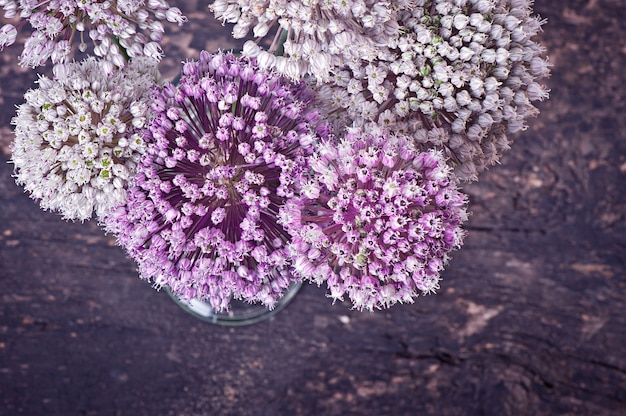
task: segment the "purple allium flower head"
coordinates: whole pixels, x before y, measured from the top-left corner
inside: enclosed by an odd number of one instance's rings
[[[320,145],[310,160],[312,174],[303,184],[299,199],[290,200],[280,212],[280,222],[292,235],[292,242],[289,247],[295,273],[318,284],[326,282],[332,298],[341,300],[346,295],[358,310],[389,307],[397,302],[411,302],[418,294],[434,292],[439,286],[440,272],[449,260],[449,253],[461,246],[465,234],[460,225],[467,219],[465,195],[458,190],[456,180],[440,151],[418,152],[408,138],[392,134],[371,126],[360,129],[350,129],[339,143],[326,142]]]
[[[349,65],[333,74],[333,81],[319,88],[320,100],[329,104],[329,112],[342,118],[339,122],[345,124],[347,119],[362,123],[370,121],[395,125],[395,130],[412,134],[422,148],[442,149],[455,167],[457,175],[464,180],[476,180],[478,173],[499,160],[503,152],[510,147],[507,135],[527,128],[524,120],[539,113],[533,103],[548,98],[548,90],[541,83],[550,73],[544,49],[536,38],[544,21],[532,14],[531,0],[418,0],[413,8],[401,12],[398,17],[402,34],[394,45],[390,45],[391,54],[371,61]]]
[[[290,237],[277,222],[278,211],[297,191],[298,178],[302,175],[314,141],[318,140],[318,114],[311,108],[313,95],[303,83],[293,84],[279,76],[260,69],[255,61],[229,54],[202,52],[199,61],[185,62],[179,85],[168,84],[154,93],[152,104],[156,116],[148,131],[149,145],[135,179],[127,205],[121,207],[105,221],[107,230],[117,235],[118,241],[138,264],[142,278],[151,280],[157,288],[166,285],[181,298],[209,300],[215,310],[226,310],[232,297],[272,306],[296,278],[289,273],[286,247]]]
[[[41,76],[38,82],[39,88],[28,91],[25,95],[26,102],[18,107],[17,114],[12,121],[15,126],[15,138],[11,148],[16,180],[45,210],[58,211],[66,219],[88,220],[94,212],[99,218],[109,209],[125,202],[127,182],[133,176],[140,154],[144,152],[144,141],[141,132],[149,116],[148,92],[160,78],[157,68],[157,61],[139,56],[124,68],[114,70],[110,76],[101,72],[101,60],[91,57],[83,61],[55,66],[54,79]]]
[[[43,65],[50,59],[53,64],[70,62],[74,44],[82,52],[86,52],[88,43],[94,43],[93,54],[103,58],[102,67],[105,72],[110,73],[113,66],[123,67],[128,59],[143,55],[160,60],[162,53],[159,43],[164,33],[164,29],[161,21],[165,20],[182,25],[186,20],[177,7],[170,7],[165,0],[138,1],[134,0],[119,0],[114,2],[101,0],[56,0],[48,1],[26,0],[0,0],[0,6],[3,6],[5,17],[12,18],[19,15],[21,19],[16,26],[7,24],[0,28],[0,51],[5,47],[15,42],[18,31],[27,21],[34,30],[26,41],[19,61],[22,66],[34,67]]]

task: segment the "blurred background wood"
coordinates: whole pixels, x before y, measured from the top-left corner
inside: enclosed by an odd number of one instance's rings
[[[134,265],[94,223],[66,223],[54,214],[44,213],[13,182],[8,147],[12,137],[10,120],[25,91],[33,86],[36,72],[16,66],[17,46],[0,54],[0,415],[480,415],[626,415],[626,194],[626,90],[626,3],[621,0],[536,0],[535,11],[549,20],[542,38],[553,63],[551,100],[540,105],[542,113],[516,141],[501,163],[465,189],[471,196],[470,236],[445,273],[440,294],[374,314],[354,312],[345,304],[332,305],[322,288],[306,285],[290,306],[272,320],[249,327],[228,329],[203,323],[185,313],[167,297],[138,279]],[[191,19],[186,27],[166,27],[166,60],[161,67],[166,77],[176,76],[181,60],[197,56],[199,49],[234,48],[228,29],[213,20],[204,2],[186,0],[177,4]]]

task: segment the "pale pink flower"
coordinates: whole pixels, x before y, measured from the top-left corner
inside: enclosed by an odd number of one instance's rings
[[[261,66],[273,68],[282,74],[297,79],[310,74],[319,82],[325,82],[329,80],[335,68],[352,62],[370,61],[386,54],[389,43],[398,36],[397,12],[410,8],[412,3],[408,1],[350,0],[325,2],[321,1],[256,0],[251,2],[246,0],[215,0],[210,7],[218,20],[234,24],[233,33],[234,38],[244,38],[251,32],[258,41],[247,41],[242,52],[248,56],[255,57]],[[260,46],[266,39],[270,45],[267,49]]]
[[[27,0],[0,0],[0,5],[5,9],[5,17],[12,18],[18,15],[22,18],[17,25],[7,24],[0,29],[0,50],[14,43],[19,30],[28,22],[33,30],[26,40],[18,62],[23,66],[34,67],[44,65],[49,59],[53,64],[70,62],[76,45],[80,52],[87,52],[91,44],[93,54],[119,67],[123,67],[130,58],[144,55],[158,60],[163,56],[159,44],[164,30],[162,20],[182,25],[186,20],[178,7],[170,7],[165,0],[151,0],[147,1],[121,0],[114,2],[99,0],[57,0],[49,1]]]
[[[508,135],[526,129],[526,119],[539,113],[533,103],[547,99],[548,91],[541,81],[549,75],[549,64],[544,56],[545,50],[535,39],[544,21],[532,14],[531,2],[524,0],[512,2],[505,0],[420,0],[412,10],[401,11],[398,16],[402,35],[393,46],[391,55],[343,68],[334,73],[331,82],[317,87],[320,99],[327,104],[327,113],[341,125],[352,121],[359,125],[372,121],[384,123],[393,118],[396,131],[413,135],[423,148],[442,149],[463,180],[475,180],[479,172],[498,161],[503,152],[509,148]],[[433,129],[438,129],[436,134],[428,134]]]
[[[102,62],[91,56],[84,61],[57,65],[53,80],[43,76],[38,81],[39,87],[25,93],[26,102],[20,105],[12,122],[15,126],[15,138],[11,147],[16,180],[44,210],[59,212],[64,219],[85,221],[95,213],[99,218],[110,209],[125,202],[128,182],[132,179],[139,157],[145,151],[143,136],[140,132],[149,119],[148,92],[158,81],[159,77],[155,61],[141,57],[134,60],[123,69],[116,68],[110,75],[102,71]]]

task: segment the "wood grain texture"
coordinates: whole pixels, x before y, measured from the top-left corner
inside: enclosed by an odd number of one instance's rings
[[[306,285],[288,308],[271,320],[250,327],[230,329],[205,324],[184,313],[169,298],[138,279],[134,265],[94,223],[66,223],[54,214],[44,213],[14,184],[7,153],[12,134],[9,122],[24,91],[33,86],[34,72],[15,66],[16,47],[0,54],[0,415],[356,415],[626,415],[626,141],[626,4],[620,0],[536,0],[535,10],[549,21],[542,36],[554,66],[549,83],[552,98],[541,106],[542,114],[520,135],[500,165],[487,171],[478,183],[464,187],[471,197],[470,235],[445,272],[441,293],[379,313],[359,313],[342,304],[332,305],[322,289]],[[211,19],[204,2],[188,0],[178,5],[192,20],[185,28],[167,27],[165,75],[175,76],[179,61],[196,56],[198,50],[234,47],[226,29]]]

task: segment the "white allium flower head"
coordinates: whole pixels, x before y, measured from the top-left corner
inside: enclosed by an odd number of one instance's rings
[[[53,64],[70,62],[75,45],[80,52],[88,51],[88,43],[93,44],[93,55],[100,57],[118,67],[124,67],[128,57],[132,58],[143,55],[160,58],[163,54],[159,47],[151,44],[160,41],[164,32],[162,20],[181,25],[187,20],[178,7],[172,7],[164,0],[137,1],[133,0],[119,0],[115,2],[98,0],[56,0],[43,2],[26,0],[0,0],[6,18],[11,19],[19,15],[20,19],[16,25],[7,24],[0,28],[0,51],[15,42],[19,29],[28,21],[33,30],[26,40],[18,62],[23,66],[34,67],[44,65],[50,59]]]
[[[416,136],[435,128],[443,128],[448,133],[433,135],[423,146],[444,150],[462,180],[475,180],[482,170],[497,162],[509,145],[507,135],[526,129],[526,119],[539,113],[533,103],[548,98],[548,91],[541,81],[549,75],[549,66],[544,49],[535,39],[544,21],[532,14],[531,2],[527,0],[419,0],[411,10],[400,11],[397,15],[402,34],[387,57],[379,56],[371,61],[348,65],[334,73],[330,83],[318,88],[320,99],[326,103],[328,115],[338,117],[337,124],[345,123],[347,118],[359,126],[371,121],[385,124],[392,112],[398,131]]]
[[[81,62],[56,65],[53,80],[41,75],[38,88],[27,91],[25,95],[26,102],[18,107],[17,114],[12,120],[15,130],[15,139],[11,147],[16,182],[24,187],[31,197],[39,202],[42,209],[59,212],[67,220],[89,220],[94,212],[99,218],[110,209],[125,202],[127,182],[131,177],[140,155],[144,152],[144,141],[140,129],[145,126],[149,118],[148,92],[159,79],[156,61],[143,57],[132,60],[125,68],[114,70],[109,76],[101,70],[101,61],[91,57]]]
[[[354,61],[371,60],[387,54],[388,45],[394,41],[398,34],[397,15],[399,11],[408,9],[412,3],[407,0],[394,1],[364,0],[321,1],[317,0],[299,0],[295,1],[279,0],[257,0],[253,1],[237,0],[215,0],[210,7],[217,19],[223,22],[234,23],[233,34],[234,38],[245,38],[251,30],[253,36],[258,39],[257,44],[266,38],[271,44],[267,51],[273,54],[281,47],[285,48],[279,57],[267,62],[280,73],[293,78],[299,78],[310,73],[320,82],[329,81],[334,68]],[[249,40],[244,47],[244,54],[254,58],[259,55],[258,46],[252,46],[256,42]]]

